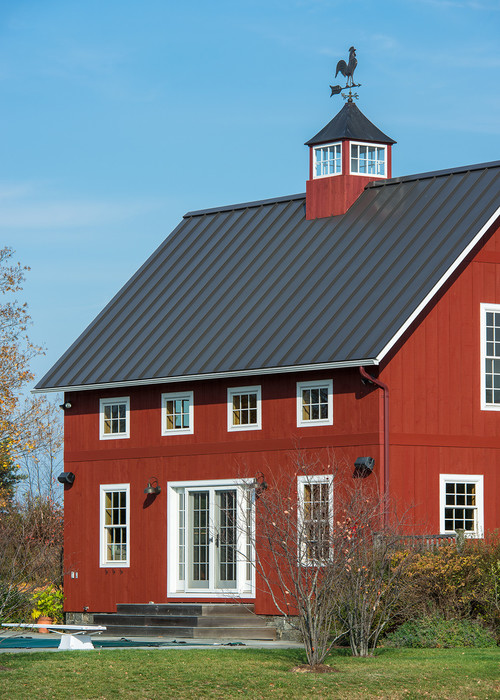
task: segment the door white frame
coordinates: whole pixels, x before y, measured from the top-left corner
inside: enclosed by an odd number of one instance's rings
[[[253,598],[255,594],[255,578],[254,565],[247,559],[253,542],[255,524],[253,491],[254,483],[253,479],[227,479],[223,480],[204,480],[167,482],[167,576],[168,588],[167,593],[168,597],[195,598]],[[198,491],[209,491],[212,501],[217,491],[236,489],[237,493],[237,544],[236,567],[236,587],[228,589],[216,588],[215,581],[214,556],[210,556],[209,588],[188,588],[188,569],[189,563],[188,540],[188,494]],[[184,578],[180,576],[179,556],[182,548],[181,531],[180,494],[184,494]],[[249,536],[245,536],[245,519],[248,515],[250,521]],[[247,513],[247,507],[251,507],[251,512]],[[212,553],[214,547],[212,542]]]

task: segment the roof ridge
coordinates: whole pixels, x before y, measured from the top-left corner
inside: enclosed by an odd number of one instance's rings
[[[478,170],[497,168],[500,167],[500,160],[470,165],[468,166],[462,166],[434,171],[431,171],[387,179],[381,179],[375,180],[367,184],[366,189],[388,185],[425,179],[430,179],[436,177],[444,176],[452,174],[456,174]]]
[[[238,210],[265,205],[271,205],[277,203],[287,202],[296,200],[305,199],[305,193],[302,193],[293,195],[276,197],[262,200],[258,200],[219,207],[190,211],[183,215],[183,218],[186,218],[208,214]]]

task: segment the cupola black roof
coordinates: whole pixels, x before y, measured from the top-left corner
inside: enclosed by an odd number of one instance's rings
[[[367,119],[354,102],[346,102],[338,114],[322,129],[311,139],[304,144],[308,146],[345,139],[356,140],[379,143],[392,144],[397,143],[381,131],[371,121]]]

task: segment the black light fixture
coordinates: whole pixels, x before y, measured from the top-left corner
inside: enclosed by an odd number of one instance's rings
[[[355,478],[363,478],[368,476],[373,470],[375,463],[375,459],[369,456],[367,457],[360,457],[355,460],[354,466],[355,468],[353,476]]]
[[[268,488],[265,478],[262,472],[258,472],[256,476],[255,497],[257,500],[261,496],[264,491]]]
[[[75,474],[72,472],[62,472],[57,478],[59,482],[66,485],[72,485],[75,479]]]
[[[66,402],[64,403],[59,405],[59,407],[63,410],[67,410],[71,408],[72,406],[71,402]]]
[[[144,490],[145,495],[152,495],[156,496],[157,495],[161,492],[161,488],[158,484],[158,478],[154,477],[149,481],[148,482],[147,486]]]

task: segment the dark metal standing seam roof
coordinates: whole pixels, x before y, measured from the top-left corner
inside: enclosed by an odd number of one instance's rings
[[[485,227],[500,210],[500,162],[472,167],[371,183],[345,215],[309,221],[305,219],[305,195],[189,213],[38,384],[37,391],[143,382],[307,368],[313,366],[346,366],[377,361]]]

